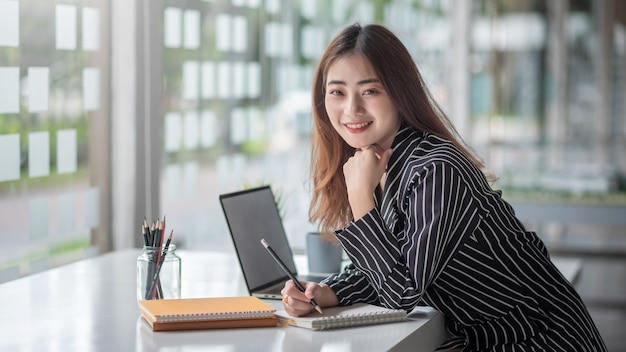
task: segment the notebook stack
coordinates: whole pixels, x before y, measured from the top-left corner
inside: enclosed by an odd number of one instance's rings
[[[142,317],[151,327],[153,331],[186,330],[231,328],[266,327],[276,327],[277,323],[275,308],[256,297],[250,296],[240,296],[236,297],[222,297],[150,300],[143,300],[138,302]]]

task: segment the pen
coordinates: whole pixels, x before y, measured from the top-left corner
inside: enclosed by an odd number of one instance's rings
[[[273,258],[279,265],[282,269],[294,283],[301,292],[305,292],[305,288],[302,285],[286,266],[270,246],[265,239],[261,239],[261,242],[268,251]],[[310,303],[321,315],[322,311],[318,304],[312,298]]]

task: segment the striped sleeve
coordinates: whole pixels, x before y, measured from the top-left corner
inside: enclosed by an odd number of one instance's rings
[[[380,305],[378,295],[364,274],[352,264],[350,264],[340,273],[332,276],[322,281],[331,287],[336,294],[339,300],[339,305],[349,305],[360,302]]]
[[[462,244],[466,234],[471,234],[481,221],[480,208],[475,205],[475,201],[460,172],[448,162],[440,160],[431,161],[427,164],[416,166],[411,183],[403,194],[402,204],[398,210],[402,222],[403,230],[395,234],[385,227],[383,220],[378,210],[374,209],[342,231],[337,234],[344,248],[354,264],[363,273],[380,297],[381,304],[393,308],[411,309],[420,301],[424,292],[443,270],[451,258]]]

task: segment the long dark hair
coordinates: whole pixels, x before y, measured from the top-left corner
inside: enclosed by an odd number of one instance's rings
[[[334,129],[326,112],[325,103],[325,88],[328,69],[338,58],[348,55],[356,55],[367,59],[373,67],[405,123],[417,130],[428,132],[453,142],[479,168],[483,168],[483,163],[464,143],[449,120],[432,97],[426,86],[416,65],[403,43],[387,28],[375,24],[363,26],[355,24],[345,28],[331,41],[321,59],[314,77],[312,96],[313,103],[314,129],[312,135],[311,179],[313,194],[308,216],[313,223],[319,222],[321,230],[330,231],[347,226],[352,219],[342,167],[349,157],[354,154],[354,149],[347,144]]]

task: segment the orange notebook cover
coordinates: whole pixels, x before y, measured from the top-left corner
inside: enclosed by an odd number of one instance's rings
[[[222,328],[257,327],[264,326],[276,326],[277,320],[274,307],[253,296],[238,296],[236,297],[219,297],[159,300],[145,300],[139,301],[139,309],[142,314],[142,318],[152,327],[153,331]]]
[[[142,319],[152,328],[152,331],[165,331],[188,330],[218,329],[233,328],[269,327],[277,327],[277,321],[276,317],[270,318],[235,320],[202,321],[196,321],[168,323],[150,322],[146,316],[142,315]]]

